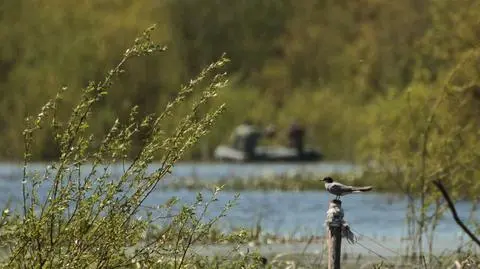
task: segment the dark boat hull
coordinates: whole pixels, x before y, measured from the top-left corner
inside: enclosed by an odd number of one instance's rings
[[[243,152],[228,146],[220,145],[215,149],[214,156],[215,159],[223,161],[236,162],[306,162],[321,161],[323,158],[323,154],[317,150],[311,149],[305,149],[304,153],[300,156],[295,149],[280,146],[264,147],[258,147],[255,152],[255,157],[249,160]]]

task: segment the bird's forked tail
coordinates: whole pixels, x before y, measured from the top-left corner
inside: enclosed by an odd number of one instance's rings
[[[367,186],[365,187],[355,187],[353,188],[353,192],[364,192],[372,190],[372,186]]]

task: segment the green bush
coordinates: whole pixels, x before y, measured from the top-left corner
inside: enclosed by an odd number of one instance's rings
[[[199,194],[193,204],[181,206],[178,211],[173,210],[178,201],[174,198],[167,203],[151,208],[143,207],[145,200],[186,151],[208,132],[224,108],[223,104],[212,110],[204,110],[204,105],[217,95],[218,90],[227,84],[225,73],[218,72],[228,61],[224,57],[205,68],[197,77],[182,87],[176,96],[159,115],[151,114],[140,118],[137,107],[132,107],[129,118],[118,118],[101,140],[93,134],[90,126],[96,119],[96,106],[106,98],[114,83],[123,73],[127,62],[137,57],[153,55],[166,49],[150,40],[153,27],[145,31],[124,54],[119,63],[107,73],[103,80],[90,82],[66,121],[61,121],[57,110],[62,104],[62,95],[67,89],[63,88],[54,99],[45,104],[38,116],[27,118],[27,127],[23,133],[25,144],[23,187],[23,204],[19,212],[3,211],[0,230],[3,247],[6,253],[0,264],[5,268],[182,268],[191,263],[209,263],[208,259],[197,256],[191,250],[192,245],[206,238],[216,221],[232,206],[234,201],[228,203],[219,215],[205,219],[209,206],[217,201],[216,197],[220,189],[216,188],[210,199]],[[34,173],[29,167],[32,147],[36,141],[36,133],[42,129],[48,129],[59,152],[59,159],[49,164],[44,171]],[[191,106],[171,133],[165,131],[164,122],[176,114],[178,105],[190,101]],[[124,163],[123,175],[113,179],[110,174],[111,165]],[[229,240],[237,243],[245,237],[242,232],[228,236],[216,235],[217,240]],[[161,166],[153,172],[147,172],[147,167],[158,156],[162,161]],[[166,218],[158,232],[152,233],[152,227],[158,226],[157,220]],[[132,143],[135,136],[141,136],[142,145],[136,148]],[[47,189],[46,198],[40,195]],[[130,153],[136,157],[129,159]]]

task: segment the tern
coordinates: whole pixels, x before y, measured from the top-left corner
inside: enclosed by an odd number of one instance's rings
[[[337,182],[336,182],[330,177],[325,177],[322,181],[326,182],[325,183],[325,189],[330,193],[336,196],[335,200],[336,199],[339,200],[341,196],[347,195],[348,194],[355,193],[364,192],[372,190],[372,186],[358,187],[345,185],[341,183]]]

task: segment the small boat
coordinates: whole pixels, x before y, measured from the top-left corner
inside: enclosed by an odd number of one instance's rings
[[[282,146],[258,146],[255,150],[255,156],[251,159],[247,159],[245,152],[226,145],[219,145],[214,152],[214,158],[221,161],[236,162],[306,162],[321,161],[324,157],[322,153],[317,150],[309,148],[305,149],[302,155],[299,155],[296,149]]]

